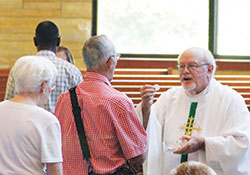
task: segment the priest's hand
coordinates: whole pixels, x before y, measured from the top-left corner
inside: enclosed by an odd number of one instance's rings
[[[205,138],[198,136],[187,136],[185,135],[181,137],[181,140],[187,143],[184,144],[184,145],[175,151],[173,152],[176,154],[184,154],[191,153],[195,152],[199,150],[205,150]]]
[[[155,88],[154,86],[150,85],[145,85],[140,89],[140,93],[142,100],[142,107],[146,109],[150,110],[150,108],[153,103],[153,98],[155,94],[156,89]]]
[[[143,121],[143,125],[146,130],[148,122],[151,109],[151,107],[153,103],[153,98],[155,94],[156,91],[159,90],[159,86],[158,88],[156,84],[155,86],[150,85],[145,85],[140,89],[140,93],[142,100],[142,107]]]

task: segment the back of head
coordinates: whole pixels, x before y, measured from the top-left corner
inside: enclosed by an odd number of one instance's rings
[[[216,63],[212,54],[209,50],[198,47],[192,47],[187,49],[178,56],[178,64],[180,60],[180,59],[184,54],[191,53],[195,56],[199,58],[205,62],[205,63],[209,63],[209,64],[213,65],[214,68],[212,74],[213,76],[216,70]]]
[[[82,52],[85,64],[88,69],[98,69],[101,65],[102,61],[106,61],[105,62],[109,59],[111,55],[115,55],[116,53],[115,48],[112,42],[108,37],[104,35],[99,35],[101,36],[94,36],[85,42]]]
[[[58,44],[58,39],[60,38],[59,33],[59,31],[57,27],[53,22],[49,21],[44,21],[40,23],[39,23],[37,27],[35,32],[36,44],[37,45],[49,47],[54,46],[55,48]]]
[[[171,175],[216,175],[216,174],[213,169],[206,165],[202,163],[193,161],[188,161],[190,162],[185,162],[181,164],[171,171]]]
[[[22,94],[25,93],[38,93],[40,89],[39,89],[43,81],[46,80],[48,81],[48,84],[52,85],[54,82],[57,74],[57,70],[54,64],[46,58],[41,56],[24,56],[17,60],[13,68],[13,74],[15,81],[16,88],[18,93]]]
[[[72,55],[69,49],[63,46],[59,46],[61,47],[58,47],[56,52],[64,52],[67,58],[67,61],[73,64],[74,64],[73,56]]]

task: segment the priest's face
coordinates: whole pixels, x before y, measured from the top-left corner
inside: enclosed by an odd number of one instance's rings
[[[192,95],[197,94],[204,90],[207,86],[208,84],[212,73],[210,69],[211,64],[208,64],[199,52],[192,50],[185,50],[180,57],[178,66],[179,72],[179,77],[183,87],[188,91],[188,93]]]

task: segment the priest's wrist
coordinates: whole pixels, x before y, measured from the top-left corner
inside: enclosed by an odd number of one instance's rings
[[[145,107],[142,103],[142,107],[143,121],[143,125],[146,130],[147,127],[149,118],[151,109],[151,107],[147,108],[149,107]]]
[[[143,116],[149,116],[151,111],[151,104],[147,103],[146,104],[143,100],[142,102],[142,106],[141,104]]]
[[[200,145],[200,149],[203,150],[205,150],[205,138],[203,137],[201,137]]]

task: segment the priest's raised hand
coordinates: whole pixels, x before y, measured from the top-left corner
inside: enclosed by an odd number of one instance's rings
[[[152,103],[153,105],[153,100],[156,90],[157,92],[160,88],[159,85],[155,84],[154,86],[150,85],[145,85],[140,89],[140,93],[142,100],[142,105],[143,121],[143,125],[146,130],[147,126],[150,114]]]

